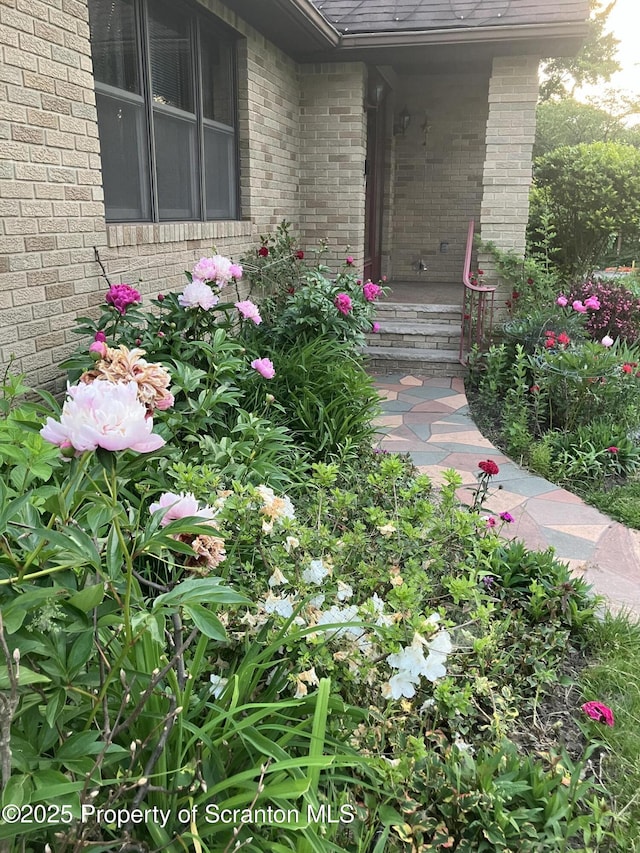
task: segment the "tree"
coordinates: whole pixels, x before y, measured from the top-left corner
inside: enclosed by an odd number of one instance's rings
[[[640,99],[630,97],[619,92],[607,91],[604,96],[584,103],[571,97],[540,102],[537,109],[536,139],[533,152],[534,158],[544,155],[557,148],[585,143],[614,141],[639,146],[640,142],[639,128],[629,127],[624,124],[625,119],[640,112]]]
[[[605,2],[601,0],[590,0],[591,16],[589,22],[589,33],[579,54],[574,57],[558,57],[547,61],[542,67],[542,81],[540,89],[540,99],[544,101],[573,95],[577,89],[584,85],[592,85],[608,81],[615,72],[620,70],[620,65],[616,58],[616,53],[619,42],[612,33],[604,33],[607,17],[616,5],[616,0]]]
[[[535,164],[529,227],[529,241],[534,245],[544,239],[543,231],[550,232],[555,262],[570,276],[583,275],[595,269],[611,247],[627,239],[637,244],[640,234],[640,150],[632,146],[613,142],[597,142],[592,144],[562,147],[538,159]]]

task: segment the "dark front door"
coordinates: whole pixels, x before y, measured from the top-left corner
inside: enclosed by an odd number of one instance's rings
[[[364,265],[364,280],[370,279],[377,281],[381,276],[382,226],[383,216],[386,113],[385,108],[387,87],[374,77],[370,82],[367,110],[367,148],[365,174],[366,190]]]

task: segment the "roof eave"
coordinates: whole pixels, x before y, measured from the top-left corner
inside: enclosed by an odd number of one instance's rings
[[[533,42],[539,40],[548,43],[556,41],[576,40],[576,47],[588,34],[588,22],[569,22],[557,24],[531,24],[455,28],[447,29],[396,32],[391,31],[343,34],[339,46],[340,52],[372,49],[417,46],[423,46],[510,42],[525,41]]]

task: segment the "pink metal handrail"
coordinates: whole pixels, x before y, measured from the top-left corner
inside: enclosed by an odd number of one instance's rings
[[[467,365],[468,355],[473,344],[482,345],[491,330],[493,319],[495,286],[490,286],[474,284],[471,279],[471,264],[475,224],[473,218],[469,223],[463,272],[463,278],[462,315],[459,360],[462,364]]]

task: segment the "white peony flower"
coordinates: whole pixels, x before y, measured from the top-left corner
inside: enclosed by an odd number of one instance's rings
[[[184,308],[192,308],[199,307],[204,310],[208,310],[215,306],[219,301],[219,297],[215,295],[211,287],[203,281],[195,278],[184,288],[183,293],[178,298],[179,305]]]

